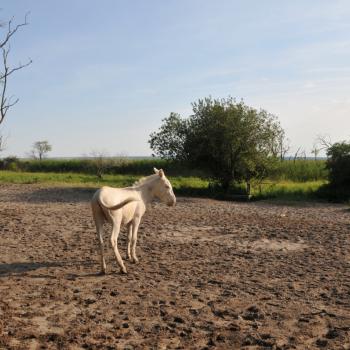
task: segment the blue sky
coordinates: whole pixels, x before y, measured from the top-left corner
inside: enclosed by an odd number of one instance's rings
[[[1,127],[2,134],[8,135],[7,148],[3,155],[26,156],[35,140],[47,140],[54,146],[50,156],[81,156],[96,151],[110,155],[145,156],[151,154],[147,141],[151,132],[157,129],[170,112],[178,112],[184,117],[191,115],[191,102],[207,96],[220,97],[232,96],[256,108],[262,108],[277,115],[292,145],[291,153],[301,146],[309,155],[317,135],[329,135],[332,141],[350,140],[350,2],[346,0],[298,0],[292,1],[262,0],[167,0],[120,1],[116,0],[63,0],[59,1],[37,0],[6,0],[1,3],[0,19],[4,21],[14,16],[15,21],[21,22],[28,11],[30,24],[17,33],[11,45],[11,63],[25,62],[29,57],[33,60],[32,65],[16,74],[9,83],[9,92],[21,100],[10,112]]]

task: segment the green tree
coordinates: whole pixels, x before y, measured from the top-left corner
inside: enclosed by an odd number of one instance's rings
[[[164,119],[159,131],[151,134],[150,145],[154,152],[161,157],[186,161],[192,165],[208,171],[214,179],[218,181],[226,191],[233,182],[246,181],[248,185],[252,178],[264,178],[268,173],[278,156],[278,141],[283,131],[276,117],[263,110],[259,111],[246,105],[242,101],[238,103],[231,97],[224,99],[215,99],[209,98],[201,99],[192,104],[193,114],[187,119],[182,119],[179,115],[172,113],[169,118]]]
[[[188,132],[188,124],[187,120],[182,119],[180,115],[176,113],[170,113],[169,117],[162,120],[163,124],[161,126],[158,132],[151,133],[149,141],[151,149],[154,151],[154,155],[156,155],[164,159],[179,160],[184,160],[187,158],[184,147]]]
[[[41,161],[46,155],[46,154],[52,150],[52,146],[47,142],[49,141],[38,141],[34,143],[32,149],[31,154],[34,159],[38,159]]]

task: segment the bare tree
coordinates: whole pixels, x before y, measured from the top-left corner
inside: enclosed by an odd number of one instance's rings
[[[333,144],[333,143],[329,135],[318,135],[317,138],[316,143],[317,141],[320,146],[320,150],[325,150],[327,151]]]
[[[307,157],[306,155],[306,151],[304,150],[303,149],[300,155],[302,159],[303,158],[305,161]]]
[[[89,157],[91,157],[91,161],[95,172],[98,178],[102,179],[105,172],[108,167],[109,164],[107,152],[100,150],[94,150],[90,152]]]
[[[0,152],[2,152],[6,149],[7,141],[7,137],[3,136],[5,135],[0,134]]]
[[[295,153],[293,161],[295,164],[295,162],[298,157],[299,152],[301,151],[301,147],[299,147]]]
[[[5,33],[4,37],[0,41],[0,48],[2,52],[2,67],[0,73],[0,124],[2,123],[9,109],[17,103],[19,99],[12,96],[8,97],[7,95],[8,79],[13,73],[31,64],[33,60],[29,59],[25,64],[19,63],[15,66],[10,67],[8,60],[9,54],[11,50],[10,42],[17,31],[22,27],[28,25],[27,18],[28,15],[26,15],[23,23],[15,25],[13,23],[13,18],[6,23],[1,25],[0,26],[5,29]]]
[[[314,156],[314,160],[316,160],[319,153],[320,153],[321,149],[318,143],[316,141],[313,145],[312,150],[311,148],[311,152]]]
[[[328,158],[328,152],[327,152],[333,145],[333,143],[330,136],[328,135],[318,135],[316,141],[318,144],[320,148],[320,151],[325,151]]]
[[[278,152],[280,160],[282,161],[284,160],[286,155],[290,149],[291,148],[290,144],[290,140],[287,138],[286,137],[284,131],[278,136]]]
[[[42,160],[46,155],[46,154],[52,150],[52,146],[47,142],[49,141],[38,141],[34,143],[32,148],[31,153],[32,158]]]

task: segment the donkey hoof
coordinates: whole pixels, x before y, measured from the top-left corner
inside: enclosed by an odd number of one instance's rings
[[[100,276],[106,275],[106,270],[102,270],[97,274]]]
[[[138,258],[134,257],[131,261],[135,264],[137,264],[139,262]]]
[[[121,273],[123,274],[127,274],[127,271],[125,267],[121,269]]]

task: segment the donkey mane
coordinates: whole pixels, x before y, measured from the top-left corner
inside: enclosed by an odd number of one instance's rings
[[[145,177],[142,178],[138,180],[133,183],[132,187],[136,187],[142,185],[143,185],[152,181],[159,177],[159,175],[157,174],[152,174],[152,175]]]

